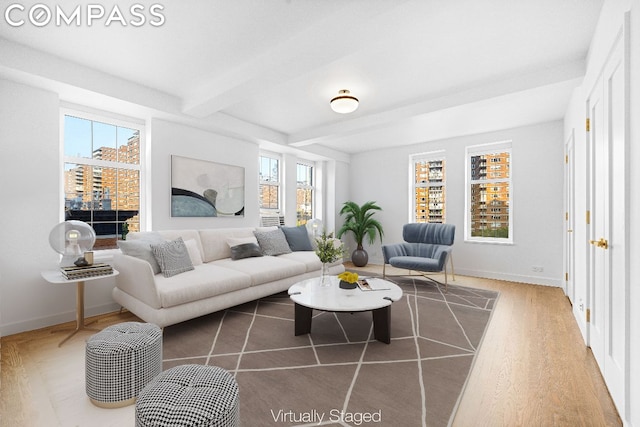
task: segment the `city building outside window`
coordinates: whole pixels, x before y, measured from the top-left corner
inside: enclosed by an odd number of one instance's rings
[[[467,147],[467,207],[466,236],[467,240],[512,243],[513,237],[511,195],[512,190],[511,151],[511,142],[503,142],[486,145]]]
[[[280,159],[277,157],[269,155],[261,155],[259,158],[259,179],[260,209],[267,210],[280,211],[280,206],[281,183],[280,176]]]
[[[296,199],[297,225],[302,225],[314,217],[314,198],[315,194],[314,177],[314,165],[310,163],[303,163],[297,162],[297,180]]]
[[[412,204],[410,211],[413,216],[410,221],[420,223],[444,223],[446,219],[446,173],[444,151],[419,154],[411,156],[412,172],[412,196],[411,200]]]
[[[92,117],[86,114],[66,112],[63,115],[64,179],[64,220],[77,220],[85,222],[92,226],[96,233],[95,250],[115,248],[117,240],[125,238],[128,232],[140,230],[140,157],[144,127],[138,124],[127,123],[115,120]]]

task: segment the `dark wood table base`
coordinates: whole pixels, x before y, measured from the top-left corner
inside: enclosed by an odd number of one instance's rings
[[[390,344],[391,305],[389,305],[384,307],[372,310],[373,323],[374,327],[374,335],[375,339],[386,344]],[[297,336],[311,333],[312,314],[314,309],[295,303],[295,335]]]

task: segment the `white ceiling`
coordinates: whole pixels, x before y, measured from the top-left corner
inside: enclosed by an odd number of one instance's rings
[[[253,140],[319,152],[328,149],[351,153],[397,145],[403,145],[563,118],[571,91],[582,81],[585,61],[603,0],[190,0],[186,1],[138,1],[147,7],[160,3],[165,21],[161,26],[104,25],[105,18],[88,27],[84,8],[81,25],[36,27],[28,22],[17,28],[0,21],[0,75],[59,91],[62,99],[101,108],[110,105],[124,113],[139,104],[157,116],[171,117]],[[328,101],[341,89],[348,89],[361,100],[358,111],[342,116],[330,110]],[[116,3],[130,21],[129,2],[101,2],[108,14]],[[61,0],[56,3],[67,13],[84,2]],[[12,19],[26,17],[31,3],[25,12],[12,11]],[[3,16],[8,5],[16,2],[0,0]]]

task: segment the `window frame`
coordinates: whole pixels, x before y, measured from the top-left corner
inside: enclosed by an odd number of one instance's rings
[[[283,171],[283,161],[282,156],[274,153],[260,151],[259,156],[258,176],[259,186],[259,208],[261,212],[272,214],[283,212],[282,206],[283,200],[283,185],[282,181]],[[278,174],[276,182],[270,181],[265,181],[261,179],[261,166],[262,158],[266,158],[278,161]],[[261,206],[261,200],[262,196],[261,187],[263,185],[276,186],[278,194],[277,207],[273,208],[268,207],[266,208]]]
[[[137,171],[139,183],[138,194],[138,218],[140,231],[145,231],[148,223],[146,204],[147,199],[145,170],[144,166],[146,161],[146,125],[144,121],[100,111],[96,112],[91,112],[76,108],[66,107],[60,107],[60,114],[60,183],[60,197],[63,202],[60,211],[60,220],[65,221],[66,193],[65,165],[72,164],[83,166],[105,168],[111,168],[117,170],[128,170]],[[65,155],[65,120],[67,116],[122,128],[137,130],[139,134],[139,164],[84,157]],[[94,251],[107,253],[115,248],[94,248]],[[92,146],[92,153],[96,151]],[[119,235],[115,241],[119,240]]]
[[[514,244],[514,229],[513,224],[514,220],[513,197],[514,192],[513,183],[513,163],[512,140],[507,140],[484,144],[469,146],[465,148],[465,241],[468,242],[511,245]],[[508,186],[508,237],[494,237],[472,236],[472,188],[473,184],[485,184],[490,185],[496,183],[506,183]],[[496,154],[498,153],[508,153],[509,158],[508,162],[509,168],[508,178],[498,178],[472,179],[471,172],[471,158],[474,156]],[[495,212],[494,208],[489,208],[486,214],[489,220],[493,221],[495,216]],[[488,166],[493,162],[492,158]]]
[[[306,222],[316,217],[316,210],[317,184],[316,186],[317,172],[316,163],[312,161],[301,159],[297,159],[296,162],[296,225],[301,225],[306,224]],[[298,216],[298,190],[311,190],[311,209],[310,218],[303,223]],[[305,166],[310,168],[311,174],[311,184],[307,184],[301,185],[298,179],[298,166]]]
[[[447,163],[445,150],[434,151],[414,154],[409,156],[409,186],[410,190],[409,201],[409,222],[436,223],[446,223],[447,215],[447,200],[446,173]],[[442,187],[444,194],[442,204],[442,221],[439,222],[428,219],[427,221],[419,221],[416,214],[417,206],[417,195],[416,193],[418,188],[430,188],[433,187]],[[416,165],[421,162],[431,162],[433,161],[441,161],[443,165],[443,177],[441,181],[428,181],[424,183],[418,183],[416,178]]]

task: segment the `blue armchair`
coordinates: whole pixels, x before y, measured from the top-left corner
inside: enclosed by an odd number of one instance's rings
[[[450,264],[453,280],[455,280],[453,265],[452,250],[455,234],[455,225],[434,223],[411,223],[403,225],[403,238],[405,242],[396,244],[383,245],[382,249],[384,260],[383,277],[386,277],[386,265],[389,264],[394,267],[411,270],[423,273],[445,273],[445,290],[448,284],[447,269],[447,260]],[[434,282],[439,284],[441,283],[429,277],[424,276]]]

